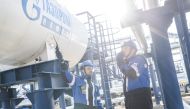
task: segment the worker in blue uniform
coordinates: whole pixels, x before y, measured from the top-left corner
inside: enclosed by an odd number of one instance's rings
[[[118,53],[116,60],[117,60],[117,64],[121,72],[123,73],[124,77],[124,86],[125,103],[126,109],[153,109],[151,94],[150,82],[149,77],[148,65],[146,60],[144,56],[142,55],[136,55],[137,49],[137,48],[134,42],[130,40],[130,41],[124,43],[121,47],[121,51],[122,52]]]
[[[91,78],[93,71],[93,66],[94,66],[90,60],[86,60],[88,61],[84,61],[80,67],[82,74],[83,75],[79,76],[74,75],[68,71],[65,72],[65,74],[66,80],[69,85],[72,89],[72,93],[74,101],[74,109],[102,109],[101,101],[100,96],[99,90],[98,86],[94,84],[91,80]]]

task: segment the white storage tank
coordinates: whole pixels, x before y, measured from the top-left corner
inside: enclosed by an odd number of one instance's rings
[[[27,63],[33,60],[44,52],[46,48],[47,43],[51,45],[55,46],[55,39],[59,46],[60,50],[63,55],[64,59],[70,61],[70,67],[73,67],[82,57],[85,52],[87,46],[88,40],[88,34],[83,24],[81,23],[63,7],[56,2],[56,0],[0,0],[0,63],[8,65],[22,65]]]

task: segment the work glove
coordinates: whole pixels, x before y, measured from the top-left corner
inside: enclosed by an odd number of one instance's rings
[[[126,74],[126,78],[127,77],[134,80],[135,79],[137,79],[138,75],[137,77],[137,72],[130,66],[126,64],[124,64],[121,69],[121,71],[125,76]]]
[[[120,70],[121,70],[123,64],[124,65],[126,63],[124,59],[125,57],[123,53],[122,52],[118,53],[118,54],[116,58],[117,64]]]
[[[69,69],[69,62],[64,60],[61,64],[61,67],[63,71],[68,71]]]

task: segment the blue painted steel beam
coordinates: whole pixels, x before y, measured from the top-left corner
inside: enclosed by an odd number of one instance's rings
[[[19,84],[29,82],[36,80],[37,74],[44,72],[51,72],[51,74],[61,74],[61,65],[60,65],[58,60],[54,60],[52,61],[44,62],[36,64],[23,67],[13,69],[5,71],[0,72],[0,86],[7,86]]]
[[[102,49],[102,52],[99,58],[100,58],[100,63],[101,61],[100,65],[101,63],[100,67],[102,67],[102,72],[101,70],[102,75],[101,73],[101,79],[104,81],[102,81],[104,85],[103,89],[104,91],[105,101],[106,105],[106,109],[113,109],[112,104],[110,92],[109,82],[110,83],[108,75],[107,66],[105,61],[106,57],[106,50],[104,45],[103,44],[103,37],[105,37],[104,34],[104,29],[102,25],[101,24],[97,24],[99,25],[100,35],[100,37],[101,41],[100,41]],[[104,40],[105,42],[105,39]]]
[[[158,7],[148,10],[144,11],[140,10],[137,10],[131,13],[135,13],[131,15],[130,18],[126,19],[123,19],[121,22],[122,27],[126,27],[134,25],[141,23],[146,23],[150,25],[150,23],[153,23],[153,25],[155,21],[154,19],[158,17],[152,15],[157,15],[166,16],[170,14],[177,15],[179,14],[179,10],[176,3],[176,0],[171,0],[167,2],[170,2],[164,5],[165,6]],[[189,0],[185,0],[184,3],[184,12],[189,12],[190,10],[190,2]]]
[[[14,88],[0,88],[0,109],[15,109],[16,107],[24,98],[17,98],[17,96],[16,89]]]
[[[96,32],[96,43],[98,47],[98,51],[99,63],[101,75],[101,80],[104,93],[105,101],[106,105],[106,109],[113,109],[112,104],[110,92],[109,81],[108,77],[108,73],[106,69],[106,65],[105,60],[106,56],[105,52],[101,52],[99,47],[98,44],[101,43],[102,51],[105,51],[103,44],[103,39],[101,38],[105,37],[102,35],[104,35],[103,30],[103,26],[101,24],[97,23],[97,27],[98,27],[97,29],[99,30],[100,40],[97,39],[99,39]]]
[[[151,32],[152,38],[154,45],[154,47],[156,55],[155,57],[157,61],[158,69],[160,74],[160,78],[162,83],[162,87],[164,95],[165,103],[167,109],[184,109],[183,107],[182,100],[179,88],[179,86],[175,69],[174,64],[172,57],[171,48],[169,42],[169,38],[168,40],[167,36],[161,36],[158,34]],[[166,32],[165,34],[167,34]]]
[[[28,93],[27,92],[27,96],[32,103],[34,109],[54,109],[55,104],[54,104],[56,99],[63,93],[63,89],[41,89],[43,90],[38,90]]]
[[[155,49],[154,48],[152,43],[151,45],[151,49],[152,57],[154,61],[155,68],[158,80],[159,84],[159,86],[161,94],[162,101],[164,105],[163,104],[164,109],[167,109],[165,104],[166,104],[164,95],[163,90],[161,79],[161,77],[159,71],[157,62]]]
[[[104,61],[103,57],[101,57],[101,65],[102,69],[101,73],[101,77],[103,84],[102,82],[103,86],[104,96],[105,97],[106,109],[113,109],[111,100],[110,89],[109,84],[108,73],[106,69],[105,60]]]
[[[190,40],[188,28],[187,23],[186,15],[184,9],[185,11],[185,6],[184,2],[185,4],[184,0],[176,0],[177,2],[178,9],[179,11],[179,15],[175,16],[175,21],[177,29],[178,34],[180,41],[180,43],[183,54],[184,61],[187,75],[189,83],[190,83],[190,65],[189,67],[190,63]]]
[[[156,104],[160,104],[161,96],[159,93],[158,87],[156,83],[156,76],[155,71],[154,71],[152,62],[150,62],[149,69],[152,83],[154,93],[156,101]]]
[[[179,86],[173,60],[172,57],[171,49],[169,41],[167,32],[168,28],[172,22],[172,20],[175,15],[179,14],[180,10],[178,9],[177,4],[175,1],[171,0],[167,1],[165,5],[161,7],[155,8],[147,11],[143,11],[134,13],[134,15],[130,15],[134,18],[124,21],[122,26],[125,27],[133,25],[138,23],[147,23],[151,28],[151,34],[156,56],[155,56],[157,63],[158,68],[160,75],[165,102],[167,104],[165,104],[167,109],[183,109],[182,99],[180,93]],[[184,12],[190,11],[190,1],[186,0],[184,4]]]
[[[41,108],[48,109],[54,109],[55,101],[56,100],[62,95],[63,95],[63,91],[68,88],[63,87],[65,86],[64,81],[62,76],[61,75],[63,74],[56,73],[52,74],[51,72],[44,72],[42,73],[38,73],[36,76],[38,84],[38,90],[37,90],[27,93],[27,96],[32,103],[34,109],[43,109]],[[60,102],[64,103],[64,100]]]
[[[27,93],[27,96],[32,103],[33,104],[33,108],[38,109],[54,109],[54,100],[58,99],[58,97],[62,94],[65,89],[69,89],[65,87],[66,85],[63,78],[63,70],[61,67],[61,62],[58,60],[52,60],[54,61],[50,61],[36,64],[23,67],[0,72],[0,87],[8,87],[12,85],[19,84],[23,84],[27,82],[35,81],[38,82],[38,90],[33,91],[33,89],[31,92]],[[5,100],[0,100],[1,105],[5,107],[8,107],[9,102],[5,102]],[[7,95],[9,98],[10,94],[11,93],[6,93],[2,94],[0,93],[3,96]],[[14,104],[16,105],[16,101]],[[8,108],[4,108],[2,109],[6,109]]]
[[[60,105],[61,109],[66,109],[66,106],[64,96],[64,92],[59,98]]]

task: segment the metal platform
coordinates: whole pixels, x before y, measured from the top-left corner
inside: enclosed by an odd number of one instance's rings
[[[17,96],[16,89],[10,87],[13,85],[22,84],[33,82],[34,82],[38,83],[37,87],[39,87],[33,91],[33,87],[26,95],[31,102],[34,109],[43,109],[41,108],[47,109],[54,109],[54,100],[58,99],[61,96],[63,100],[63,94],[64,90],[68,89],[68,87],[65,87],[66,85],[64,81],[64,77],[63,76],[64,70],[61,66],[61,62],[58,60],[51,60],[53,61],[44,62],[26,66],[13,69],[1,72],[0,73],[0,105],[1,109],[15,109],[16,105],[17,105],[24,99],[22,98],[17,98]]]

